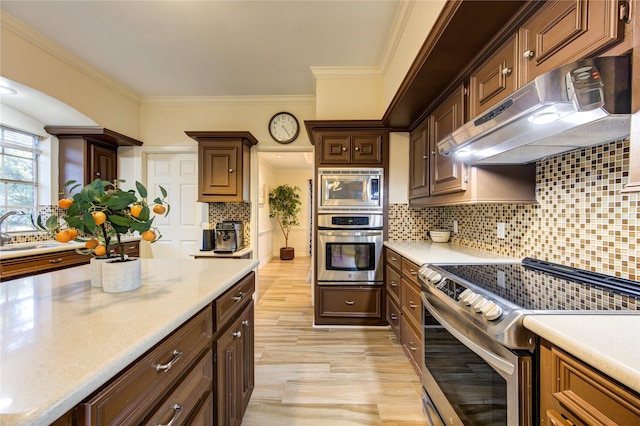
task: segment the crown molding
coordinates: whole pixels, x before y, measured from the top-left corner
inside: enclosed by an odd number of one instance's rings
[[[387,40],[380,64],[380,68],[383,75],[385,75],[393,59],[398,48],[407,24],[411,15],[416,0],[414,0],[400,2],[392,27]]]
[[[315,106],[316,101],[316,97],[311,95],[301,95],[297,96],[168,96],[144,97],[140,100],[142,105],[182,105],[186,106],[193,105],[236,104],[271,104],[280,105],[287,104],[292,105],[294,104]]]
[[[309,67],[312,73],[316,79],[326,78],[339,79],[382,79],[383,75],[380,67]]]
[[[131,101],[136,103],[140,103],[141,99],[139,95],[130,89],[104,74],[99,70],[53,41],[3,10],[0,14],[0,25],[4,28],[21,38],[73,68],[78,71],[93,79],[99,83],[106,86]]]

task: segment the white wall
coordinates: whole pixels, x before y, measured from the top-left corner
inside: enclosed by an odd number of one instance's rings
[[[300,188],[299,192],[302,202],[301,211],[298,217],[300,225],[292,228],[289,235],[289,246],[295,248],[295,256],[300,257],[308,257],[310,244],[310,217],[311,207],[308,181],[312,178],[313,172],[311,168],[309,170],[299,171],[278,171],[275,175],[274,186],[285,184],[292,186],[296,186]],[[285,246],[285,241],[284,236],[278,224],[275,219],[269,219],[272,221],[273,233],[273,244],[272,249],[274,257],[278,257],[280,248]]]
[[[274,224],[269,217],[268,190],[275,186],[275,171],[262,161],[259,161],[258,184],[258,212],[257,216],[258,240],[256,248],[261,267],[273,257],[273,244]],[[264,188],[264,198],[260,193]]]
[[[388,204],[399,203],[408,203],[409,173],[409,133],[390,133],[389,168],[389,195]]]

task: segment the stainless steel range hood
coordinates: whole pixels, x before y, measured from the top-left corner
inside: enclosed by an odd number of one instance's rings
[[[538,77],[521,88],[493,109],[470,121],[438,142],[438,149],[441,155],[458,155],[465,163],[474,165],[491,164],[522,164],[578,148],[604,143],[623,138],[630,134],[631,71],[629,57],[595,58],[581,61],[555,69]]]

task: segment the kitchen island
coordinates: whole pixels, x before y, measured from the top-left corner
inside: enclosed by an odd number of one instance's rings
[[[0,425],[50,424],[78,404],[204,308],[256,267],[259,262],[252,260],[185,260],[142,259],[142,288],[129,292],[113,294],[104,293],[101,289],[91,287],[89,265],[3,282],[0,286],[0,371]]]

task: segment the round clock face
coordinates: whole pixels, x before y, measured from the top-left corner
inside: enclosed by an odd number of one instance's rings
[[[285,112],[281,112],[274,115],[269,122],[269,133],[276,142],[284,144],[290,143],[296,139],[299,133],[299,124],[296,118],[292,114]]]

